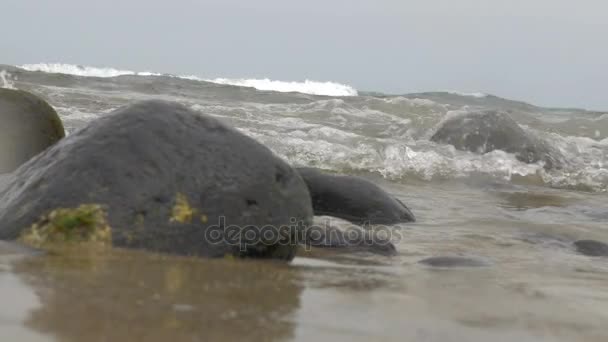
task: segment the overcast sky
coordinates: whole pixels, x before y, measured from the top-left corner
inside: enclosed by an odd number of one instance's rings
[[[257,78],[292,80],[310,79],[346,83],[359,89],[399,93],[440,90],[481,91],[509,98],[525,100],[539,105],[572,106],[608,110],[608,0],[256,0],[94,0],[2,0],[0,19],[3,32],[0,42],[0,63],[12,64],[58,62],[180,74],[194,74],[204,77]]]

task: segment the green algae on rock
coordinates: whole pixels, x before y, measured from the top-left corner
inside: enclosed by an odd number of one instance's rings
[[[32,247],[44,249],[57,246],[62,246],[68,244],[78,244],[82,243],[106,247],[112,245],[112,236],[111,229],[107,222],[107,215],[102,206],[94,204],[85,204],[75,208],[62,208],[51,211],[49,214],[42,217],[28,229],[24,231],[19,240],[23,243]]]
[[[188,199],[183,193],[178,193],[175,200],[175,204],[172,209],[171,215],[170,222],[176,222],[185,224],[186,223],[191,223],[194,215],[195,215],[197,209],[193,209],[189,203]]]

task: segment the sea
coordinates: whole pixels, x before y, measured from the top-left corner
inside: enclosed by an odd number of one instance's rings
[[[262,261],[206,260],[124,251],[98,257],[50,255],[34,256],[12,243],[0,242],[0,341],[115,341],[336,341],[608,341],[608,258],[584,256],[577,252],[572,243],[583,238],[608,242],[608,112],[571,108],[548,108],[484,93],[465,93],[451,90],[395,95],[359,90],[344,84],[306,80],[280,81],[265,79],[206,79],[201,77],[49,63],[20,65],[0,65],[0,86],[29,91],[47,100],[60,115],[68,135],[120,107],[138,100],[159,99],[179,102],[201,113],[215,117],[262,143],[291,165],[315,167],[331,172],[365,177],[410,206],[418,222],[392,226],[397,255],[390,257],[367,252],[349,252],[329,250],[302,251],[290,265]],[[485,109],[506,111],[526,132],[545,141],[561,152],[566,161],[562,168],[550,169],[517,160],[514,155],[498,150],[481,155],[430,141],[430,137],[447,118]],[[437,268],[419,262],[424,258],[455,255],[484,261],[482,267]],[[324,216],[338,226],[347,223]]]

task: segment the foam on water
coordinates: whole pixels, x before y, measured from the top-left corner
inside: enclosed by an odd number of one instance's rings
[[[382,99],[385,103],[392,104],[404,104],[421,107],[425,107],[444,106],[444,105],[438,103],[428,99],[416,98],[408,98],[400,96],[393,97]]]
[[[0,82],[1,80],[0,88],[12,89],[16,89],[9,73],[4,70],[0,70]]]
[[[445,120],[466,114],[470,111],[464,107],[451,110],[449,106],[426,100],[410,99],[402,97],[382,98],[361,97],[352,99],[325,99],[299,104],[226,103],[221,106],[194,105],[194,109],[228,119],[248,134],[269,147],[276,153],[294,165],[319,167],[340,172],[372,172],[380,174],[389,180],[406,181],[411,177],[431,182],[436,179],[475,178],[479,176],[495,179],[500,182],[513,180],[559,188],[598,191],[606,191],[608,187],[608,138],[599,141],[588,137],[569,136],[526,126],[521,127],[531,135],[538,136],[560,151],[567,163],[562,169],[545,170],[543,163],[527,164],[519,161],[515,155],[498,150],[483,155],[457,150],[451,145],[433,143],[429,138]]]
[[[259,90],[286,92],[297,92],[315,95],[336,96],[357,96],[358,94],[357,90],[350,86],[332,82],[319,82],[307,80],[303,82],[289,82],[266,79],[235,79],[217,78],[206,81],[215,83],[255,88]]]
[[[30,71],[39,71],[49,73],[57,73],[88,77],[113,77],[125,75],[154,76],[158,76],[162,74],[147,72],[136,72],[128,70],[122,70],[111,68],[102,68],[86,66],[58,63],[41,63],[37,64],[24,64],[17,67]]]
[[[310,165],[340,172],[358,171],[378,173],[390,180],[406,180],[412,177],[427,181],[438,179],[475,178],[480,175],[502,181],[512,181],[517,179],[558,188],[598,191],[605,191],[608,183],[608,147],[605,141],[597,141],[590,138],[567,136],[539,131],[524,127],[531,135],[542,137],[561,152],[568,163],[563,169],[546,170],[541,163],[529,164],[519,161],[515,155],[498,150],[482,155],[465,151],[459,151],[450,145],[439,144],[429,141],[428,137],[444,119],[468,113],[465,109],[443,111],[426,133],[412,136],[408,128],[415,124],[415,118],[404,117],[391,119],[391,115],[371,108],[354,106],[342,100],[323,100],[305,104],[271,105],[238,104],[247,115],[242,119],[255,121],[255,129],[245,122],[238,124],[246,126],[242,131],[260,141],[292,164],[306,166]],[[220,117],[229,110],[213,108]],[[197,110],[207,112],[206,106],[197,106]],[[295,117],[276,119],[287,114]],[[391,130],[396,124],[401,131]],[[366,104],[374,104],[366,100]]]
[[[239,86],[244,87],[249,87],[264,91],[291,92],[296,92],[314,95],[331,96],[358,96],[357,90],[350,86],[332,82],[322,82],[307,80],[300,82],[294,82],[265,79],[231,79],[225,78],[205,79],[194,75],[184,76],[164,75],[191,80],[209,82],[218,84]],[[126,75],[147,76],[161,76],[165,74],[160,73],[146,72],[137,72],[129,70],[123,70],[111,68],[104,68],[58,63],[41,63],[37,64],[28,64],[20,65],[19,68],[30,71],[38,71],[50,73],[57,73],[88,77],[114,77]]]
[[[607,114],[583,112],[565,109],[559,114],[568,120],[555,122],[553,110],[533,106],[522,109],[518,102],[513,105],[507,100],[497,102],[481,93],[456,93],[464,98],[454,101],[454,97],[445,93],[434,93],[428,97],[423,93],[399,96],[341,96],[357,94],[355,89],[333,83],[214,79],[213,82],[276,91],[296,91],[314,94],[333,95],[341,97],[313,98],[276,94],[270,97],[253,93],[243,98],[240,89],[229,87],[207,87],[204,94],[190,82],[181,83],[183,92],[154,94],[153,98],[179,101],[200,112],[217,117],[256,139],[292,164],[302,166],[314,166],[341,172],[370,172],[379,174],[390,180],[407,182],[411,178],[428,181],[459,178],[470,179],[478,178],[520,182],[565,189],[608,191],[608,129]],[[531,164],[522,163],[512,154],[496,151],[482,155],[457,150],[451,145],[433,143],[430,138],[444,120],[486,108],[493,108],[497,104],[504,110],[511,112],[513,118],[531,135],[541,138],[560,151],[567,164],[563,168],[546,170],[541,163]],[[100,80],[95,80],[94,87],[88,88],[85,81],[76,88],[44,86],[42,91],[59,112],[69,132],[130,101],[151,98],[149,94],[140,92],[140,86],[118,92],[103,92],[96,88]],[[24,69],[56,73],[69,73],[87,76],[110,77],[121,75],[160,75],[151,73],[139,73],[127,70],[82,67],[66,64],[23,65]],[[195,76],[178,76],[184,79],[203,82],[209,81]],[[48,82],[48,75],[41,75],[44,82]],[[107,80],[111,86],[114,80]]]
[[[448,93],[461,96],[465,96],[477,98],[484,98],[488,96],[487,94],[480,92],[469,92],[451,91],[447,91]]]

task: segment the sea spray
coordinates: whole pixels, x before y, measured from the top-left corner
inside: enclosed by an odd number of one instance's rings
[[[0,79],[1,83],[0,86],[1,88],[12,89],[16,89],[13,82],[11,74],[4,70],[0,70]]]

